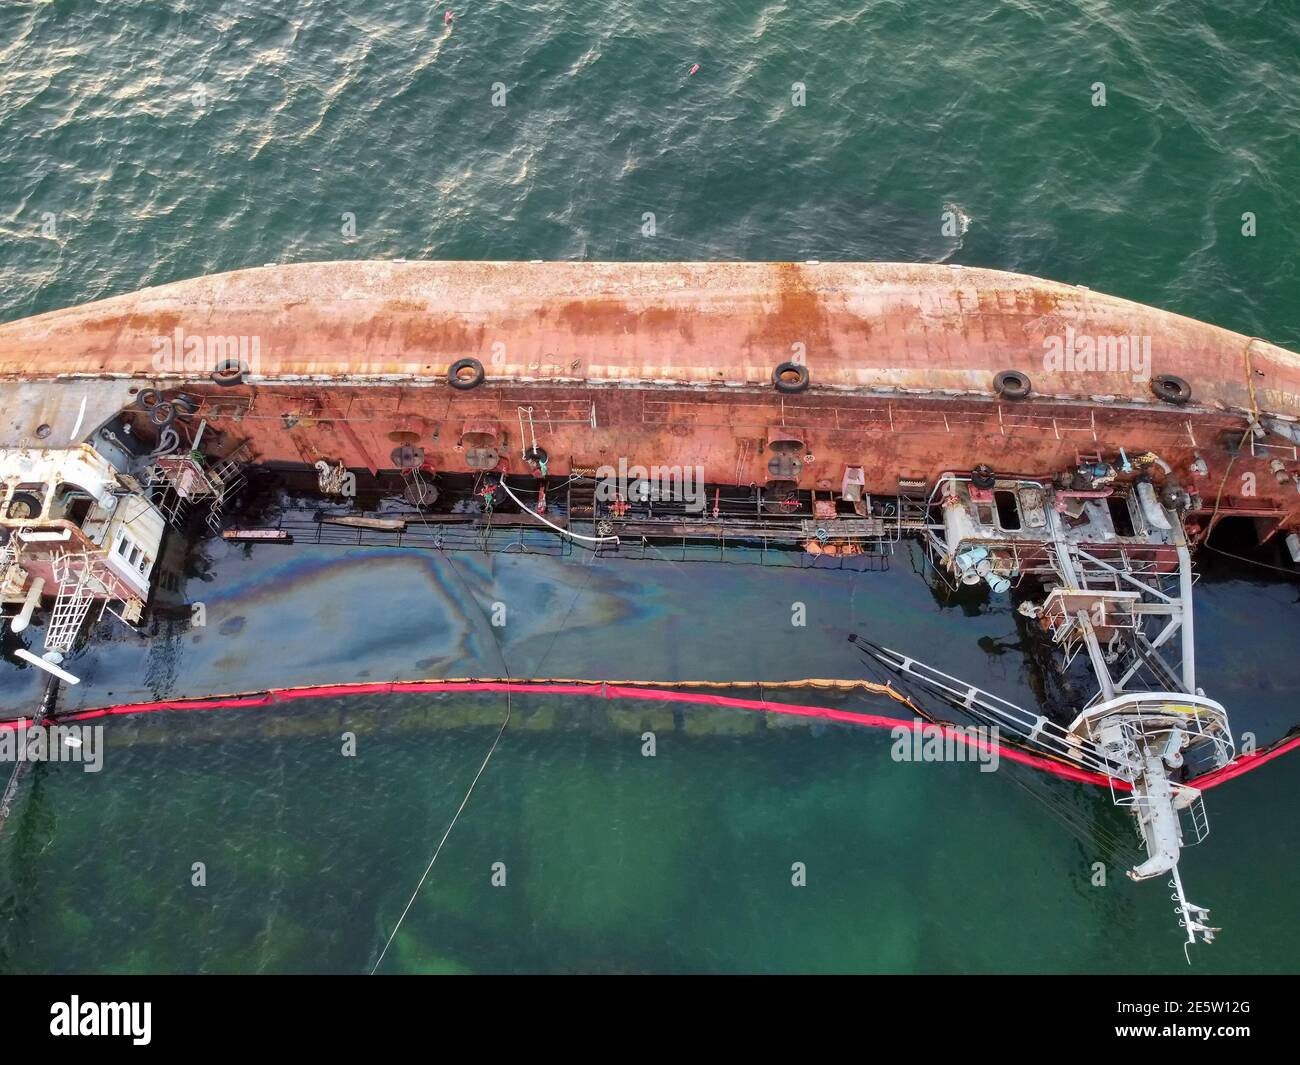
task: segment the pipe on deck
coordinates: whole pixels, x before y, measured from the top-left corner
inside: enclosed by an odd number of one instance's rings
[[[19,614],[15,616],[11,624],[12,632],[19,633],[25,631],[29,625],[43,591],[46,579],[42,576],[37,576],[32,581]]]

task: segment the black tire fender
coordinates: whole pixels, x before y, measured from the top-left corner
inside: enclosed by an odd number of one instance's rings
[[[41,513],[42,505],[42,499],[31,492],[17,491],[11,497],[5,517],[14,517],[12,512],[20,503],[25,504],[28,511],[27,517],[34,519]]]
[[[463,358],[451,364],[447,376],[450,387],[460,390],[469,390],[477,387],[485,381],[485,371],[483,365],[475,358]]]
[[[247,365],[239,359],[224,359],[216,365],[210,376],[212,381],[220,387],[232,387],[244,383],[244,379],[249,371]]]
[[[996,475],[992,467],[986,464],[980,464],[975,466],[972,472],[972,482],[975,487],[984,490],[992,489],[996,482]]]
[[[799,393],[807,389],[810,384],[810,375],[806,365],[790,361],[786,361],[779,364],[773,371],[772,380],[777,391],[787,394]]]
[[[1154,377],[1151,382],[1152,391],[1157,398],[1164,402],[1179,406],[1184,405],[1192,399],[1192,392],[1190,384],[1184,379],[1175,375],[1162,374]]]
[[[1011,370],[1005,370],[998,373],[994,379],[994,390],[1002,398],[1008,400],[1021,400],[1026,398],[1031,394],[1032,386],[1030,379],[1027,375],[1019,371]]]

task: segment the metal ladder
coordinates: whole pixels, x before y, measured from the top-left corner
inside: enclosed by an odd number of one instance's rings
[[[148,498],[158,509],[170,526],[177,531],[182,531],[186,521],[188,508],[186,499],[173,489],[170,481],[157,466],[151,466],[148,471],[146,483]]]
[[[79,575],[73,576],[71,562],[66,555],[53,560],[52,568],[59,586],[50,620],[46,630],[44,645],[47,651],[55,651],[65,654],[71,650],[76,641],[95,598],[88,589],[89,580],[84,564]]]
[[[220,491],[213,496],[206,519],[206,523],[212,533],[217,535],[221,532],[223,512],[226,500],[233,496],[246,481],[242,473],[238,473],[231,479],[221,481]]]
[[[10,567],[16,560],[13,537],[11,535],[9,540],[0,545],[0,588],[4,585]]]
[[[1205,809],[1203,798],[1199,794],[1183,812],[1183,831],[1184,835],[1183,846],[1188,847],[1198,844],[1204,840],[1209,834],[1208,816]]]
[[[918,479],[898,478],[898,523],[900,528],[906,527],[913,528],[922,527],[928,522],[930,506],[925,481]]]
[[[586,469],[576,464],[570,459],[571,478],[567,488],[567,511],[571,518],[595,521],[596,486],[593,480],[589,479],[594,473],[584,475],[577,471]]]
[[[252,453],[246,442],[227,457],[212,464],[206,471],[206,478],[211,487],[213,496],[205,522],[213,534],[220,534],[225,504],[239,492],[246,482],[245,470]]]

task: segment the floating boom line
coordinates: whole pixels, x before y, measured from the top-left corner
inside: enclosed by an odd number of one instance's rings
[[[192,711],[234,709],[268,709],[302,699],[431,692],[502,692],[591,696],[700,705],[826,720],[879,729],[938,727],[957,742],[998,750],[1000,757],[1077,783],[1122,788],[1122,782],[1007,745],[980,740],[950,723],[887,716],[820,706],[731,697],[711,692],[731,689],[868,691],[892,699],[922,719],[930,716],[905,694],[892,686],[858,678],[810,678],[780,681],[659,681],[559,678],[513,679],[450,678],[283,687],[208,696],[111,705],[51,715],[44,720],[52,724],[165,711]],[[1240,776],[1300,746],[1300,735],[1285,738],[1266,750],[1241,755],[1224,768],[1188,781],[1203,790]],[[0,730],[26,729],[34,720],[25,717],[0,722]]]

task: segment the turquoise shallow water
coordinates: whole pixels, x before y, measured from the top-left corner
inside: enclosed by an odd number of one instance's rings
[[[592,719],[586,701],[518,696],[512,725],[383,965],[388,972],[581,971],[1161,972],[1184,967],[1161,885],[1131,885],[1120,875],[1130,826],[1099,791],[1032,779],[1014,767],[981,776],[972,765],[902,765],[890,760],[887,734],[834,726],[816,729],[693,707],[675,729],[654,706],[623,705],[618,725]],[[248,721],[224,712],[194,722],[178,714],[112,723],[105,770],[96,777],[65,766],[41,772],[3,843],[5,924],[0,960],[4,971],[369,971],[490,742],[504,710],[498,696],[342,701]],[[1184,876],[1230,931],[1195,957],[1199,972],[1287,971],[1300,944],[1288,913],[1297,853],[1288,824],[1295,779],[1260,776],[1213,795],[1214,834],[1184,862]],[[657,757],[641,757],[641,729],[657,731]],[[357,758],[339,756],[344,730],[358,733]],[[1095,861],[1108,861],[1108,886],[1091,884]],[[207,886],[191,885],[192,864],[205,863]],[[806,868],[806,887],[792,886],[794,863]]]
[[[885,259],[959,262],[1035,273],[1152,303],[1293,346],[1300,340],[1300,141],[1300,8],[1274,2],[1121,4],[1040,0],[965,5],[889,2],[458,3],[450,34],[438,3],[260,5],[53,0],[0,6],[0,312],[6,320],[166,281],[265,262],[347,258]],[[1125,822],[1084,790],[1061,784],[1029,795],[1008,774],[892,763],[884,737],[841,728],[743,731],[711,710],[672,723],[658,759],[641,759],[638,739],[569,708],[562,727],[509,730],[386,964],[395,970],[1179,971],[1183,959],[1161,885],[1090,887],[1089,863]],[[448,707],[353,703],[295,710],[247,732],[231,715],[112,722],[103,774],[47,766],[28,775],[0,844],[5,970],[358,971],[369,967],[492,738],[492,724],[420,728]],[[434,556],[260,550],[218,558],[185,592],[210,604],[210,626],[150,642],[116,638],[80,656],[79,704],[293,682],[499,672],[498,638],[515,674],[769,679],[854,673],[847,630],[942,653],[948,668],[1009,697],[1032,702],[1035,686],[1006,603],[942,610],[902,556],[891,573],[856,576],[658,563],[587,574],[576,560],[457,558],[470,591]],[[1188,890],[1228,929],[1197,969],[1294,969],[1295,769],[1282,762],[1211,796],[1212,837],[1186,861]],[[1243,727],[1271,740],[1297,723],[1297,594],[1206,558],[1198,621],[1203,682]],[[0,661],[0,706],[30,709],[34,679]],[[1052,800],[1096,824],[1079,840],[1043,803]],[[480,611],[497,598],[511,603],[512,623],[494,633]],[[336,736],[348,726],[363,735],[361,758],[341,759]],[[788,625],[795,599],[811,605],[807,630]],[[190,864],[208,862],[209,887],[189,887]],[[498,721],[500,701],[482,697],[469,709]],[[808,887],[789,886],[791,862],[808,863]],[[944,236],[942,211],[964,218],[964,233]],[[489,886],[493,861],[507,863],[508,887]],[[807,107],[790,106],[793,82],[806,86]],[[1242,213],[1255,214],[1258,236],[1241,236]],[[657,236],[642,236],[643,213],[656,214]],[[1089,103],[1100,80],[1108,106]]]

